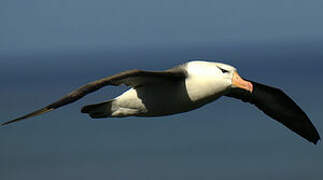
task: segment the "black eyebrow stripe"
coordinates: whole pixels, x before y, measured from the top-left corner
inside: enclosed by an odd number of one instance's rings
[[[229,71],[221,68],[217,66],[222,72],[223,73],[229,72]]]

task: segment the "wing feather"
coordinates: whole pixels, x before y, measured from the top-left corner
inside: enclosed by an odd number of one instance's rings
[[[253,93],[240,89],[233,89],[227,96],[239,99],[246,102],[253,104],[267,115],[281,123],[299,135],[311,142],[315,144],[320,140],[319,134],[314,126],[308,117],[302,109],[288,96],[281,90],[276,88],[264,85],[256,82],[250,81],[253,85]]]
[[[186,76],[184,69],[178,68],[174,68],[164,71],[153,71],[135,70],[137,69],[125,71],[114,75],[91,82],[77,89],[66,95],[60,99],[52,103],[47,106],[25,115],[9,121],[2,123],[1,126],[9,124],[18,121],[42,114],[53,110],[63,106],[74,102],[80,99],[88,94],[100,89],[105,86],[110,85],[118,86],[119,85],[124,84],[128,86],[135,87],[149,84],[165,82],[183,80]]]

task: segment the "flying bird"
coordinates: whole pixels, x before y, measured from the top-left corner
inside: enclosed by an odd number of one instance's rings
[[[239,75],[236,68],[230,65],[215,62],[203,61],[191,61],[184,64],[162,71],[129,70],[88,83],[66,95],[52,104],[18,118],[2,123],[1,126],[42,114],[53,110],[76,101],[88,94],[108,85],[118,86],[123,84],[131,88],[119,96],[101,103],[84,106],[81,110],[82,113],[86,113],[93,118],[140,116],[147,117],[169,115],[193,110],[213,101],[222,96],[232,97],[254,105],[266,114],[284,125],[288,128],[309,141],[315,144],[320,140],[319,134],[308,117],[298,105],[280,89],[243,79]]]

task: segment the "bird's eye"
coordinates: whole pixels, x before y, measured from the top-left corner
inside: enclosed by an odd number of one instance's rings
[[[226,73],[230,71],[223,69],[219,67],[219,69],[223,72],[221,73]]]

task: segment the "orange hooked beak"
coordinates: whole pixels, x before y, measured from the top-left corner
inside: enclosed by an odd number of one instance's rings
[[[248,91],[252,93],[253,91],[253,87],[252,83],[241,78],[237,72],[234,72],[232,79],[232,83],[233,87],[235,87],[243,89]]]

